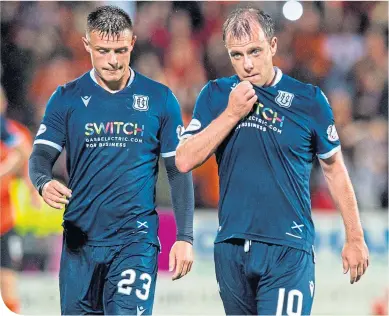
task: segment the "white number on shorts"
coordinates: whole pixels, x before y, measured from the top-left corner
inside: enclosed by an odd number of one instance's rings
[[[132,285],[135,281],[136,277],[136,273],[134,269],[130,269],[123,271],[121,274],[122,277],[126,277],[128,276],[130,277],[121,280],[118,284],[118,292],[122,294],[129,295],[131,294],[132,290],[131,284]],[[135,293],[138,298],[142,300],[147,300],[149,295],[151,283],[152,279],[150,275],[146,273],[144,273],[140,275],[140,280],[145,280],[147,281],[143,283],[142,290],[136,289]]]
[[[132,285],[135,281],[136,277],[136,273],[133,269],[129,269],[122,272],[121,275],[123,277],[129,276],[129,278],[123,279],[118,283],[118,292],[122,294],[130,295],[132,290],[132,287],[129,285]]]
[[[136,289],[136,295],[139,299],[143,300],[147,300],[147,297],[148,299],[151,283],[151,277],[149,274],[145,273],[142,273],[140,277],[141,280],[145,280],[148,282],[143,284],[142,288],[144,289],[144,293],[142,293],[142,290]]]
[[[288,316],[301,316],[303,295],[299,290],[293,289],[293,290],[289,291],[287,301],[287,308],[286,312]],[[285,294],[285,288],[280,288],[279,291],[277,306],[276,316],[282,316]],[[297,310],[293,312],[293,309],[295,297],[297,297]]]

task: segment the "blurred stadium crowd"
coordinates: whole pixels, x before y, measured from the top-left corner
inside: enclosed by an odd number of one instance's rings
[[[197,95],[208,80],[233,74],[228,55],[222,41],[222,24],[227,14],[238,5],[248,4],[263,9],[272,15],[276,23],[276,35],[279,40],[275,63],[283,72],[300,80],[320,86],[327,95],[332,106],[346,161],[361,209],[386,209],[388,204],[388,2],[303,2],[304,12],[302,18],[294,22],[286,20],[282,13],[282,2],[206,2],[108,2],[120,6],[127,10],[133,19],[137,40],[132,59],[132,67],[147,76],[168,85],[180,100],[185,127],[189,122]],[[57,86],[74,79],[91,68],[90,59],[81,42],[88,11],[104,2],[1,2],[1,79],[8,102],[8,116],[25,124],[34,136],[44,112],[46,103]],[[197,207],[216,208],[218,203],[217,168],[214,157],[194,172]],[[312,176],[312,204],[315,209],[330,210],[334,208],[318,164],[316,164]],[[158,195],[159,204],[169,206],[169,195],[162,183],[160,187],[163,193]],[[65,164],[63,159],[57,163],[55,173],[66,182]]]

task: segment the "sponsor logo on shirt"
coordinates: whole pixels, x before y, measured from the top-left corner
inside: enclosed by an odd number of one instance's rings
[[[263,103],[257,102],[254,105],[254,112],[250,115],[242,120],[243,121],[237,125],[236,129],[244,128],[245,127],[256,128],[264,132],[270,130],[275,132],[281,134],[285,119],[285,117],[281,115],[276,111],[269,107],[265,107]]]
[[[108,134],[112,135],[115,134],[134,135],[143,136],[144,132],[144,126],[137,123],[127,122],[118,122],[113,122],[89,123],[85,124],[85,135],[90,136],[95,134],[99,135],[102,134]]]
[[[94,122],[88,123],[85,126],[85,135],[86,147],[90,148],[101,147],[126,147],[128,142],[135,143],[143,143],[144,129],[145,131],[144,125],[139,124],[134,122],[102,122],[98,123]]]
[[[81,98],[85,106],[86,107],[87,107],[92,96],[81,96]]]

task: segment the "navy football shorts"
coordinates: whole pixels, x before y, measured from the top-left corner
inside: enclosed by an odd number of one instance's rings
[[[152,244],[143,242],[134,242],[129,244],[116,246],[96,246],[84,245],[75,250],[64,243],[62,251],[59,279],[60,283],[61,315],[152,315],[157,272],[157,263],[158,247]]]
[[[314,296],[315,279],[314,270],[314,254],[301,250],[285,246],[254,241],[246,241],[242,239],[232,239],[215,244],[214,253],[216,276],[226,315],[306,315],[310,315]]]

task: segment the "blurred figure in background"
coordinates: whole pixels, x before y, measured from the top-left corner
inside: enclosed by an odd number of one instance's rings
[[[380,297],[376,299],[373,303],[372,310],[372,315],[381,315],[386,316],[388,315],[389,307],[389,289],[386,289],[384,294]]]
[[[134,68],[141,73],[150,78],[156,81],[166,85],[167,81],[165,73],[163,69],[161,61],[157,53],[153,50],[144,50],[134,63]]]
[[[324,47],[326,36],[321,27],[321,23],[320,14],[313,2],[307,2],[304,11],[304,19],[299,19],[296,23],[297,25],[291,45],[295,65],[293,70],[290,75],[294,77],[298,77],[302,82],[309,82],[313,84],[322,84],[321,80],[326,76],[328,71],[330,68],[330,63],[325,53]]]
[[[11,181],[22,174],[26,167],[31,145],[20,130],[11,125],[11,123],[5,116],[7,105],[6,97],[2,86],[0,86],[0,122],[1,132],[0,155],[0,179],[1,183],[0,202],[0,240],[1,244],[0,285],[2,299],[7,307],[15,313],[19,313],[20,305],[16,287],[17,277],[17,271],[20,266],[22,258],[22,239],[14,232],[15,218],[15,214],[11,203],[10,194],[10,187]]]

